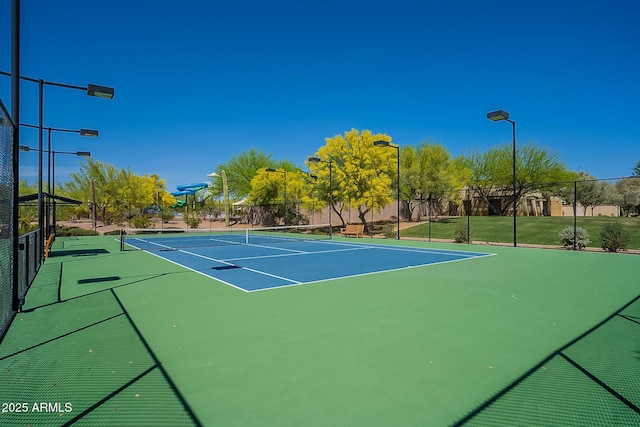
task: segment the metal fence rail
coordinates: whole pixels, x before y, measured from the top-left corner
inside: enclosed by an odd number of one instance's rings
[[[18,242],[20,248],[18,262],[19,275],[18,284],[18,297],[21,306],[29,287],[35,278],[41,264],[42,255],[41,257],[42,246],[37,243],[42,241],[40,237],[41,233],[39,229],[20,236]]]

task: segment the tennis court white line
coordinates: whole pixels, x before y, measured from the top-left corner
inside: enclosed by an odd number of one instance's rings
[[[442,250],[400,246],[384,245],[369,244],[351,243],[321,240],[313,241],[321,244],[338,245],[343,246],[376,248],[394,251],[413,252],[456,256],[467,257],[471,257],[491,255],[497,255],[494,253],[471,252],[442,249]]]
[[[468,260],[475,258],[481,258],[489,256],[494,256],[497,254],[487,254],[473,257],[429,263],[384,270],[368,272],[356,274],[330,278],[294,284],[277,286],[246,291],[249,293],[272,290],[316,283],[338,280],[384,273],[404,270],[440,264],[443,264]]]
[[[139,238],[135,238],[135,240],[142,242],[152,244],[161,247],[173,250],[176,250],[173,247],[161,244],[151,241],[146,240]],[[131,246],[135,247],[136,246],[130,245]],[[136,248],[139,249],[141,248]]]
[[[165,261],[167,261],[173,264],[191,271],[204,276],[210,279],[214,279],[224,284],[240,290],[246,293],[250,292],[249,291],[241,287],[235,285],[213,276],[207,274],[189,267],[177,262],[173,261],[158,254],[145,250],[142,251],[144,252],[157,257]],[[129,244],[127,245],[135,247],[134,245]],[[138,249],[140,248],[135,248]]]
[[[375,248],[371,247],[355,247],[353,248],[343,249],[327,250],[308,252],[296,251],[300,253],[275,254],[273,255],[255,256],[249,257],[229,258],[225,258],[226,261],[251,260],[254,259],[269,258],[273,258],[291,256],[311,255],[318,254],[327,253],[342,252],[373,249]]]
[[[264,248],[279,250],[283,251],[299,253],[300,254],[305,254],[308,252],[304,251],[296,250],[292,249],[275,247],[271,246],[261,245],[249,243],[245,245],[248,246]]]
[[[302,282],[269,273],[262,271],[254,269],[248,267],[238,266],[242,269],[253,272],[259,274],[275,278],[296,284],[301,284]],[[205,259],[210,260],[231,266],[235,266],[235,264],[218,259],[213,258],[198,254],[183,250],[177,250],[180,252],[187,254]]]
[[[209,278],[212,278],[232,287],[249,293],[249,291],[218,278],[179,263],[147,250],[142,250],[145,252],[174,264],[180,266]],[[254,269],[246,267],[239,266],[241,269],[268,276],[296,284],[302,284],[302,282]],[[231,266],[235,266],[234,264],[221,260],[209,257],[183,250],[176,250],[178,251],[190,255],[214,261]],[[169,246],[157,244],[160,246],[170,248]],[[129,246],[136,247],[130,244],[129,244]]]

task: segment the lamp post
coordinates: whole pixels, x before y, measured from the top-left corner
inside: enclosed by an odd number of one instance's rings
[[[47,194],[52,195],[51,157],[52,151],[52,132],[78,133],[80,136],[93,137],[99,137],[99,131],[91,129],[80,129],[78,130],[46,127],[48,135],[47,144],[47,177],[48,175],[47,184]],[[46,227],[45,238],[48,238],[50,234],[50,206],[49,197],[47,198],[46,215]],[[39,129],[39,126],[29,124],[21,123],[20,126]]]
[[[318,163],[320,162],[329,164],[329,204],[330,202],[329,209],[329,236],[332,237],[332,213],[333,205],[332,182],[332,160],[323,160],[318,157],[308,157],[307,162]]]
[[[93,84],[89,84],[86,86],[80,86],[43,80],[24,76],[18,76],[19,79],[37,83],[39,87],[39,100],[38,104],[39,116],[39,121],[38,125],[39,133],[39,140],[38,147],[40,155],[39,160],[38,197],[38,221],[41,237],[45,236],[44,226],[43,181],[42,170],[43,139],[44,93],[44,85],[54,86],[78,90],[86,91],[87,95],[101,98],[110,99],[114,97],[115,92],[114,88]],[[12,74],[1,70],[0,74],[16,78]],[[44,261],[44,251],[42,251],[42,261]]]
[[[55,154],[63,154],[80,156],[89,157],[91,156],[90,152],[83,151],[71,152],[56,151],[52,151],[52,183],[53,193],[52,197],[54,198],[53,207],[53,229],[55,234],[56,221],[56,217],[55,190]],[[41,151],[35,148],[20,145],[18,150],[27,152],[32,151]]]
[[[286,200],[287,196],[286,187],[286,171],[284,170],[278,170],[271,168],[267,168],[266,171],[269,172],[274,172],[283,173],[284,177],[284,187],[283,204],[284,212],[283,210],[283,215],[284,225],[288,225],[286,223],[286,204],[287,206]]]
[[[509,119],[509,113],[503,110],[499,110],[487,113],[487,119],[494,121],[506,121],[512,124],[512,148],[513,186],[513,246],[517,247],[517,235],[516,231],[517,219],[517,198],[516,191],[517,193],[516,170],[516,122]]]
[[[224,170],[221,170],[219,175],[215,172],[206,175],[209,177],[219,177],[222,179],[223,187],[224,206],[225,212],[225,226],[229,226],[230,222],[229,201],[228,189],[228,185],[226,173]]]
[[[56,222],[56,210],[55,189],[55,155],[58,154],[73,155],[81,157],[90,157],[92,153],[84,151],[71,152],[61,151],[52,151],[52,184],[54,200],[53,201],[53,232],[55,236],[57,223]],[[92,212],[94,208],[92,205]]]
[[[380,140],[373,143],[374,146],[385,147],[391,147],[397,149],[397,239],[400,240],[400,149],[398,144],[393,144],[388,141]]]

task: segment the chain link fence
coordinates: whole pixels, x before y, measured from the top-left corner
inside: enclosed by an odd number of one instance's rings
[[[14,297],[13,276],[12,272],[14,267],[12,236],[13,224],[14,195],[12,178],[13,174],[12,156],[13,150],[13,136],[14,126],[7,111],[0,100],[0,338],[3,336],[15,313],[13,305]]]
[[[563,246],[571,249],[600,248],[613,251],[629,249],[640,251],[640,177],[624,177],[611,179],[586,179],[567,182],[518,185],[516,195],[516,216],[514,225],[514,200],[512,187],[471,187],[435,193],[425,199],[403,202],[401,217],[405,221],[425,221],[428,223],[402,231],[404,237],[418,237],[432,239],[455,240],[461,242],[490,243],[523,245]]]

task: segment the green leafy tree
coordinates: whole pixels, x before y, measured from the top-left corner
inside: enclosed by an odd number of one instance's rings
[[[476,196],[484,200],[491,210],[497,208],[489,202],[489,198],[501,198],[503,202],[499,210],[491,213],[504,216],[513,206],[513,157],[511,144],[505,144],[488,149],[486,152],[473,152],[458,159],[458,164],[469,170],[467,183]],[[550,188],[560,187],[556,183],[569,181],[575,179],[575,173],[568,170],[560,160],[558,154],[530,143],[520,145],[516,152],[516,200],[520,200],[522,196],[530,192],[543,189],[548,192]]]
[[[632,169],[632,173],[633,177],[637,177],[640,178],[640,160],[638,160],[638,161],[634,167]]]
[[[348,206],[357,209],[358,215],[367,232],[368,228],[365,215],[372,209],[380,209],[392,201],[391,185],[396,176],[397,150],[373,146],[374,141],[392,139],[386,134],[372,134],[369,130],[360,131],[353,129],[342,135],[337,135],[326,139],[326,144],[315,153],[315,157],[321,158],[322,162],[307,163],[312,175],[318,176],[318,200],[326,201],[338,216],[344,227],[345,223],[343,215],[344,208]],[[331,191],[329,191],[329,161],[332,166],[332,178]]]
[[[283,162],[278,162],[273,160],[271,154],[264,153],[255,148],[253,148],[232,157],[228,162],[216,166],[214,172],[221,176],[222,169],[226,172],[229,193],[231,198],[239,200],[248,196],[252,189],[251,182],[259,170],[266,168],[271,168],[284,167]],[[223,183],[221,178],[212,177],[209,189],[214,198],[222,197],[223,193]]]
[[[586,215],[588,209],[590,206],[592,215],[595,208],[600,205],[612,200],[614,191],[613,186],[605,181],[599,181],[593,176],[585,172],[580,172],[580,180],[578,180],[576,188],[576,200],[584,207],[584,215]]]
[[[20,234],[22,234],[37,229],[38,211],[37,201],[32,202],[22,203],[19,206],[19,221],[18,225]],[[36,194],[38,193],[38,186],[36,183],[30,184],[25,180],[20,180],[18,184],[18,192],[19,196],[24,196]]]
[[[435,215],[441,214],[447,200],[459,196],[453,189],[459,185],[459,176],[454,163],[445,147],[440,144],[424,142],[415,146],[405,146],[401,148],[401,198],[404,214],[408,221],[411,221],[415,210],[423,200],[428,200],[430,206],[435,208]]]
[[[625,215],[628,216],[633,213],[638,213],[640,210],[640,177],[627,178],[617,182],[615,185],[617,199],[615,204],[621,206]]]

